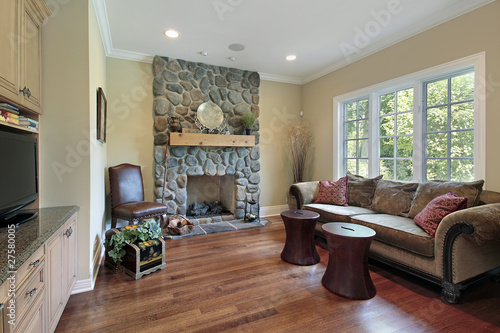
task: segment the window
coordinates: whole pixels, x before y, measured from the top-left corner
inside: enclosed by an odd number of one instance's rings
[[[425,134],[426,146],[425,162],[427,179],[438,179],[468,181],[474,180],[474,72],[468,72],[454,75],[441,79],[424,83],[425,99],[425,116],[426,130]]]
[[[413,178],[413,88],[410,88],[381,95],[379,99],[379,122],[380,126],[379,133],[380,147],[379,151],[380,169],[380,174],[383,174],[385,179],[394,179],[411,181]]]
[[[477,78],[484,77],[484,54],[480,54],[351,93],[336,97],[334,104],[339,116],[339,121],[342,125],[339,135],[338,174],[339,178],[347,172],[369,177],[382,174],[384,178],[403,181],[424,181],[437,179],[446,180],[470,181],[484,177],[484,100],[477,96],[484,96],[484,81]]]
[[[368,99],[364,98],[358,100],[352,101],[344,104],[344,109],[345,127],[344,131],[346,135],[344,151],[346,152],[345,161],[345,168],[352,173],[368,177],[368,154],[369,148],[368,144],[369,132],[369,118]]]

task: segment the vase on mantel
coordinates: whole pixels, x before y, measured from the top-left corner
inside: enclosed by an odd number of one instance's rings
[[[251,135],[252,133],[252,128],[246,128],[245,131],[246,136],[247,135]]]

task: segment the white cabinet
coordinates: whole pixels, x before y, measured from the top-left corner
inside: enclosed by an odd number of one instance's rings
[[[15,278],[11,281],[8,280],[2,284],[4,304],[3,314],[3,332],[8,333],[41,332],[46,332],[45,321],[45,309],[46,271],[44,246],[41,246],[17,271]],[[10,306],[15,306],[11,310]],[[10,288],[11,285],[16,288]]]
[[[47,243],[47,250],[48,292],[47,296],[48,312],[48,324],[49,332],[53,332],[57,325],[76,281],[76,237],[77,219],[76,214],[69,219]]]
[[[11,102],[27,109],[41,113],[41,27],[44,19],[51,14],[44,0],[9,0],[0,2],[0,42],[2,46],[0,53],[0,95]]]

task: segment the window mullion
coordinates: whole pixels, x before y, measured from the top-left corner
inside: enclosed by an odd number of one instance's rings
[[[379,117],[378,117],[380,106],[380,99],[378,95],[374,93],[369,95],[369,134],[368,138],[369,142],[369,177],[375,177],[380,174],[380,151],[379,142],[380,138],[379,129]]]
[[[414,129],[413,136],[414,134],[413,149],[413,161],[414,181],[420,182],[424,180],[425,166],[425,133],[425,108],[426,104],[425,102],[426,98],[424,84],[422,81],[416,81],[413,86],[414,92],[413,109]]]

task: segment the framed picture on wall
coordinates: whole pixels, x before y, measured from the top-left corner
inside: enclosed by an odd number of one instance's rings
[[[107,101],[103,90],[100,86],[97,91],[97,140],[104,143],[106,142],[106,130],[107,108]]]

